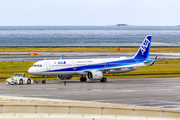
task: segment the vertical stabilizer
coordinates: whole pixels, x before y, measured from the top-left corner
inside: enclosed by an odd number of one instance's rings
[[[138,51],[134,57],[136,59],[145,59],[149,58],[149,54],[151,45],[151,41],[152,37],[151,35],[147,35],[145,38]]]

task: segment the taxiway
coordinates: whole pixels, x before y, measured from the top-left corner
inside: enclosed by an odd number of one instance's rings
[[[93,52],[94,53],[88,52],[57,52],[53,53],[49,52],[40,52],[36,53],[39,55],[29,55],[29,52],[0,52],[0,61],[37,61],[46,59],[49,60],[56,59],[60,59],[62,55],[64,55],[64,59],[82,59],[101,58],[111,58],[128,57],[132,57],[137,53],[109,53]],[[150,58],[155,58],[157,56],[162,59],[180,59],[180,53],[150,53]],[[9,55],[13,55],[14,56],[9,56]]]
[[[92,82],[94,81],[87,81],[86,83],[82,83],[78,80],[73,80],[67,81],[67,85],[65,87],[63,81],[58,80],[48,81],[47,80],[47,84],[35,83],[28,85],[5,85],[4,82],[0,82],[0,95],[5,96],[28,97],[42,98],[57,99],[69,100],[90,101],[99,102],[112,103],[125,104],[143,106],[149,106],[163,108],[167,108],[180,109],[180,78],[176,78],[136,78],[110,79],[105,83],[101,83],[98,81]]]

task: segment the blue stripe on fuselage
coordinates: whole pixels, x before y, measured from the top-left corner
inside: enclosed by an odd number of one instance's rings
[[[43,72],[54,72],[69,71],[83,71],[87,70],[102,69],[116,67],[118,67],[128,65],[136,64],[138,61],[138,63],[142,63],[145,59],[138,59],[130,58],[132,59],[121,60],[108,62],[95,64],[82,66],[68,68],[62,69],[61,69],[46,71]]]

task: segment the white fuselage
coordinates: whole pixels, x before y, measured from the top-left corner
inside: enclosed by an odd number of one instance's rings
[[[82,59],[64,60],[66,59],[60,60],[45,60],[36,62],[28,71],[30,74],[42,76],[63,75],[68,75],[66,74],[75,75],[86,75],[86,71],[97,70],[101,70],[105,72],[103,73],[119,73],[128,72],[142,67],[147,66],[147,65],[142,62],[139,61],[132,58],[122,58],[114,59],[116,58],[112,58],[110,59]]]

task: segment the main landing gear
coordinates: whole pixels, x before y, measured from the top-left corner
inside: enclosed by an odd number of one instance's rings
[[[43,76],[44,80],[41,81],[43,82],[41,83],[46,84],[46,79],[45,81],[46,76]]]
[[[84,76],[83,75],[80,79],[81,82],[86,82],[87,78]],[[107,82],[107,78],[103,77],[100,81],[101,82]]]
[[[80,79],[81,82],[86,82],[87,78],[82,76]]]
[[[104,77],[99,81],[102,82],[106,82],[107,80],[108,79]]]

